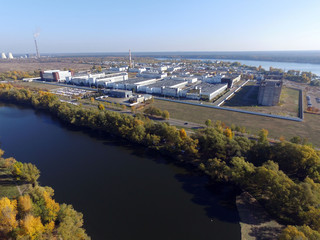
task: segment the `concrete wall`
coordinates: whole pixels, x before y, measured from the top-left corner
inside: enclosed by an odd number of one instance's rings
[[[282,81],[280,80],[265,80],[260,83],[260,84],[258,96],[258,103],[259,105],[268,106],[274,106],[278,104],[279,103],[282,86]]]

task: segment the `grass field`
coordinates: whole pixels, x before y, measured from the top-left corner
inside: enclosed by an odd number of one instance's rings
[[[13,71],[35,71],[51,69],[59,69],[61,70],[70,68],[76,70],[85,70],[89,69],[93,66],[90,64],[81,63],[81,59],[77,58],[50,58],[34,59],[28,58],[30,59],[10,59],[10,61],[0,59],[0,72]]]
[[[49,90],[47,91],[54,89],[61,88],[61,86],[46,84],[35,82],[24,82],[19,80],[14,82],[11,84],[18,87],[35,88],[46,90]]]
[[[12,199],[17,197],[20,196],[20,193],[18,189],[19,186],[19,188],[21,192],[22,193],[28,190],[30,186],[30,184],[19,184],[18,187],[17,186],[14,179],[8,169],[4,168],[0,168],[0,198],[5,197]]]
[[[320,115],[305,114],[305,118],[303,122],[297,122],[260,116],[252,115],[241,113],[203,107],[199,106],[195,106],[179,103],[170,102],[159,100],[155,100],[153,105],[163,110],[168,110],[172,118],[203,124],[208,118],[214,121],[219,120],[225,123],[229,126],[233,124],[244,127],[249,130],[252,134],[256,134],[260,129],[264,128],[269,131],[269,136],[273,138],[278,138],[283,135],[288,140],[294,136],[299,136],[308,138],[315,146],[320,146]]]

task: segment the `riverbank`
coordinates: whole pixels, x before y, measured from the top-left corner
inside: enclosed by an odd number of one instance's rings
[[[1,221],[0,234],[0,239],[70,239],[70,236],[76,236],[80,240],[90,240],[83,227],[83,215],[73,209],[72,205],[60,204],[53,200],[54,190],[47,186],[43,187],[39,185],[38,179],[40,176],[40,172],[36,166],[30,163],[24,163],[16,161],[13,157],[3,158],[4,151],[0,149],[0,217]]]
[[[173,157],[184,165],[192,164],[208,175],[215,181],[229,183],[247,191],[259,201],[274,218],[290,224],[302,223],[308,225],[314,213],[310,210],[318,205],[318,201],[314,200],[320,193],[320,176],[317,169],[320,169],[320,156],[318,151],[308,144],[297,138],[292,142],[283,141],[270,145],[268,139],[268,130],[262,129],[259,133],[258,141],[251,141],[247,138],[242,136],[234,136],[233,131],[220,121],[213,123],[208,123],[208,127],[189,137],[184,129],[178,129],[165,123],[156,123],[140,114],[132,116],[96,109],[85,109],[80,106],[76,106],[60,102],[56,96],[47,92],[31,92],[25,89],[16,89],[9,85],[3,85],[0,95],[1,99],[21,104],[25,104],[47,112],[57,117],[67,124],[115,135],[134,143]],[[312,188],[312,193],[307,190]]]
[[[17,105],[2,105],[0,109],[1,122],[0,129],[2,146],[9,156],[14,154],[17,159],[30,160],[39,167],[42,173],[40,179],[41,184],[50,185],[55,189],[55,197],[57,201],[72,203],[75,208],[84,214],[85,228],[92,239],[117,239],[121,240],[134,239],[146,240],[151,238],[155,240],[167,239],[206,240],[214,235],[217,240],[229,239],[240,240],[240,227],[238,223],[238,216],[234,202],[235,198],[232,189],[226,191],[223,187],[217,185],[213,187],[208,182],[208,177],[193,169],[192,173],[185,169],[186,165],[182,167],[172,164],[173,160],[162,155],[157,151],[140,146],[119,138],[96,131],[82,129],[63,124],[50,114]]]
[[[256,199],[251,196],[248,192],[244,192],[238,195],[236,199],[236,203],[240,219],[241,235],[241,240],[262,240],[260,239],[269,240],[278,239],[279,235],[285,226],[281,225],[271,218],[262,206],[258,203]]]

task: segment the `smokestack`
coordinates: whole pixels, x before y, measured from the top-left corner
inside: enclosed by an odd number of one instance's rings
[[[36,38],[34,38],[36,50],[36,58],[40,58],[40,53],[39,55],[38,47],[37,43]]]
[[[131,55],[131,51],[129,48],[129,67],[132,68],[132,62]]]

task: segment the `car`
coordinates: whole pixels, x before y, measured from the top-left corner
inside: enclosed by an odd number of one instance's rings
[[[187,125],[188,123],[189,122],[185,122],[184,125]]]

